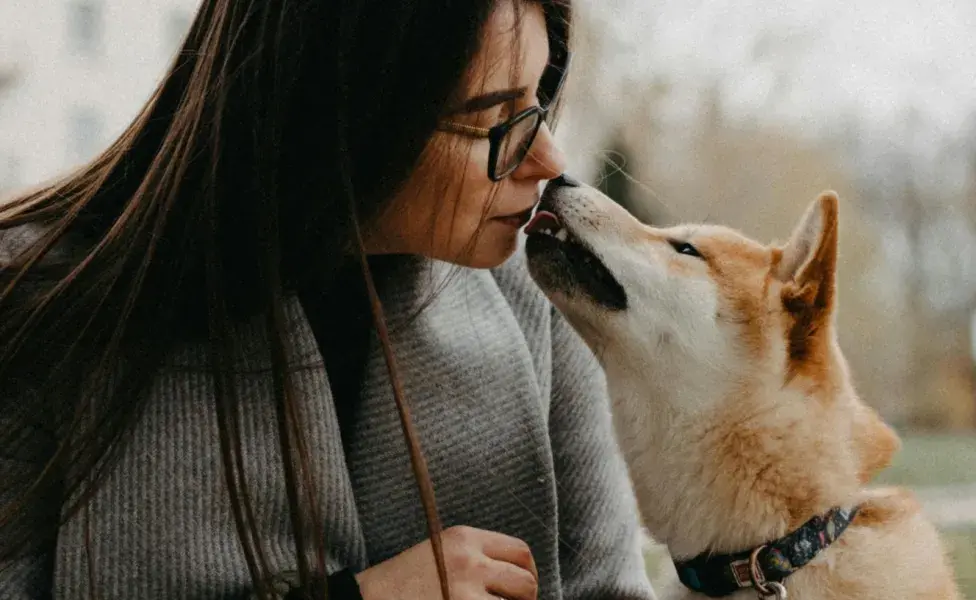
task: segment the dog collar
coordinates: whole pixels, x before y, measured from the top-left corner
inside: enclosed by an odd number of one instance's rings
[[[815,516],[799,528],[783,537],[753,549],[732,554],[717,555],[706,552],[686,561],[674,561],[680,581],[688,588],[711,597],[723,597],[746,588],[756,587],[762,597],[777,595],[770,589],[783,589],[779,583],[808,563],[840,536],[856,515],[858,508],[843,508],[835,507],[823,515]]]

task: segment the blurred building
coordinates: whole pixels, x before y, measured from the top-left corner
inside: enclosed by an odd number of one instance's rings
[[[199,0],[3,0],[0,4],[0,192],[44,180],[92,156],[124,128],[150,94],[188,29]]]

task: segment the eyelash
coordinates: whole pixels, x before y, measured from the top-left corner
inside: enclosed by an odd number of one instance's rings
[[[697,249],[691,243],[674,240],[669,240],[669,243],[677,253],[701,259],[703,259],[703,257]]]

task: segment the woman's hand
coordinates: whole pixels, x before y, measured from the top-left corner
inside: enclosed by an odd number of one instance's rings
[[[441,537],[452,600],[537,600],[538,574],[529,546],[521,540],[499,533],[458,525],[442,532]],[[426,540],[390,559],[355,575],[364,600],[437,600],[441,598],[441,590],[430,540]]]

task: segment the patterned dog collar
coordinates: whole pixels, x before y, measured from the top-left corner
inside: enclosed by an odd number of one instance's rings
[[[688,588],[711,597],[724,597],[745,588],[756,587],[764,590],[768,582],[779,583],[811,561],[839,537],[850,524],[857,512],[857,507],[849,509],[835,507],[823,515],[816,516],[794,531],[779,539],[749,550],[732,554],[715,555],[706,552],[686,561],[674,561],[680,581]]]

